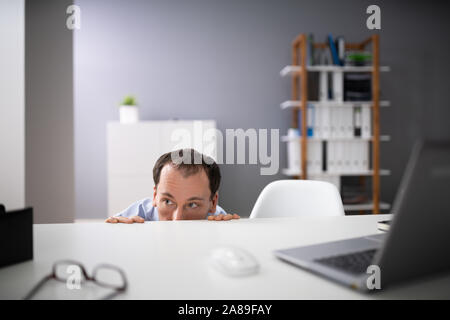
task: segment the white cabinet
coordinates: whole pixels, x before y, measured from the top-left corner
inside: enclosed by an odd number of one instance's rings
[[[193,148],[216,159],[216,150],[217,142],[206,137],[216,128],[216,122],[212,120],[192,121],[175,121],[145,121],[132,124],[121,124],[117,122],[108,123],[107,130],[107,154],[108,200],[108,216],[114,215],[127,207],[133,202],[153,195],[153,167],[157,159],[164,153],[181,148]]]

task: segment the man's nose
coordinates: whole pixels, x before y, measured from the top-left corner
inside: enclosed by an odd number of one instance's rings
[[[182,208],[178,208],[173,212],[172,216],[172,220],[183,220],[183,210]]]

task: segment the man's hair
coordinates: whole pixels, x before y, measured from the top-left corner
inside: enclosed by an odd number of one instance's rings
[[[211,193],[211,200],[217,191],[218,191],[221,179],[221,176],[219,167],[213,159],[205,155],[204,155],[193,149],[180,149],[178,150],[163,154],[156,162],[153,168],[153,178],[155,186],[159,184],[161,172],[164,166],[168,164],[181,171],[184,177],[188,177],[204,170],[209,180],[209,186]],[[175,155],[176,159],[173,158]],[[177,161],[181,159],[182,161]]]

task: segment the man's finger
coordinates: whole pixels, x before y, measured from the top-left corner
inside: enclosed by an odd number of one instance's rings
[[[216,216],[215,219],[217,221],[223,220],[224,215],[222,214],[220,214]]]
[[[223,218],[223,220],[227,221],[233,219],[233,215],[231,214],[226,214]]]
[[[107,223],[118,223],[118,222],[117,218],[113,217],[110,217],[104,221]]]
[[[124,217],[116,217],[119,223],[122,223],[131,224],[135,222],[131,219]]]
[[[240,216],[236,214],[233,214],[233,219],[240,219]]]
[[[210,217],[209,215],[207,219],[210,221],[211,221],[215,220],[215,216],[214,215],[210,215]]]
[[[145,221],[145,219],[139,216],[135,216],[131,217],[132,220],[137,223],[144,223]]]

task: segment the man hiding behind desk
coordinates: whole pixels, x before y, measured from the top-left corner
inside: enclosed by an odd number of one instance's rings
[[[221,178],[220,169],[213,159],[192,149],[182,149],[164,154],[156,161],[153,171],[154,187],[153,199],[147,198],[134,203],[123,211],[112,217],[107,218],[106,223],[142,223],[146,221],[171,220],[197,220],[201,219],[216,220],[224,220],[239,219],[238,214],[227,214],[218,204],[218,191]]]

